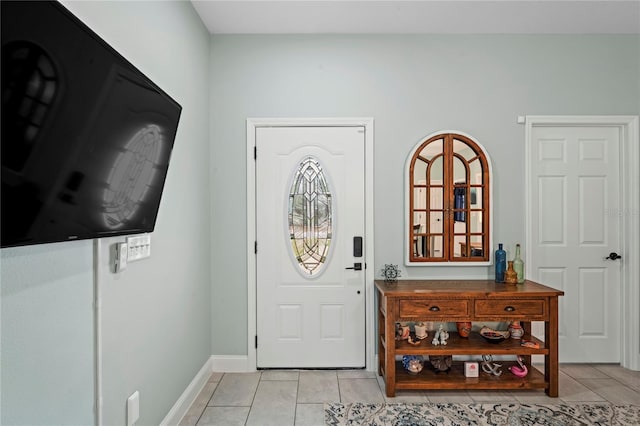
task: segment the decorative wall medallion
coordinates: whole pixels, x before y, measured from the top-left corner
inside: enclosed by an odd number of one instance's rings
[[[393,283],[397,282],[397,278],[401,276],[400,270],[398,269],[398,265],[390,264],[385,264],[383,269],[382,270],[382,274],[385,280],[385,282],[389,283]]]

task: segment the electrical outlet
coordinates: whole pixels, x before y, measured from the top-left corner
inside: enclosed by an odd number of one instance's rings
[[[137,421],[138,421],[140,412],[139,399],[139,391],[135,391],[127,400],[127,426],[134,426]]]

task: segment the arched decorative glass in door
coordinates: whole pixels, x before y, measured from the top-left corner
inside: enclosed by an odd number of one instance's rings
[[[407,164],[407,189],[408,204],[406,233],[407,237],[407,264],[444,263],[489,263],[491,250],[490,189],[490,163],[483,147],[469,136],[456,133],[439,133],[425,139],[418,144],[412,153]]]
[[[309,277],[318,275],[322,270],[326,262],[331,245],[333,216],[332,211],[332,195],[324,172],[318,160],[310,156],[303,159],[295,171],[289,195],[288,216],[289,230],[292,254],[303,275]]]

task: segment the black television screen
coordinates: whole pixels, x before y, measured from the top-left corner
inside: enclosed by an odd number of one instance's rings
[[[1,151],[1,246],[6,247],[150,232],[154,227],[182,107],[59,3],[46,1],[1,1],[2,92]]]

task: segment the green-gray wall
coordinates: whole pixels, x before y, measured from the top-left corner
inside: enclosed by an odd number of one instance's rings
[[[128,265],[128,269],[119,274],[108,272],[109,248],[121,238],[102,239],[102,272],[104,425],[125,425],[127,397],[136,390],[140,391],[140,425],[158,425],[211,355],[211,300],[209,176],[209,34],[189,2],[165,1],[82,2],[64,1],[64,5],[180,103],[183,110],[155,231],[152,235],[152,257]],[[93,425],[94,374],[93,369],[93,245],[90,240],[1,250],[1,257],[1,425]]]
[[[211,51],[212,232],[214,237],[212,309],[213,318],[212,339],[214,355],[247,355],[246,226],[246,117],[371,117],[375,118],[375,258],[370,264],[377,272],[386,262],[402,265],[402,277],[492,277],[490,268],[404,267],[404,165],[408,153],[421,138],[437,130],[454,129],[473,135],[488,150],[494,166],[494,242],[503,242],[509,247],[524,240],[524,127],[515,123],[518,115],[640,114],[640,36],[518,36],[506,35],[298,36],[212,36]]]

